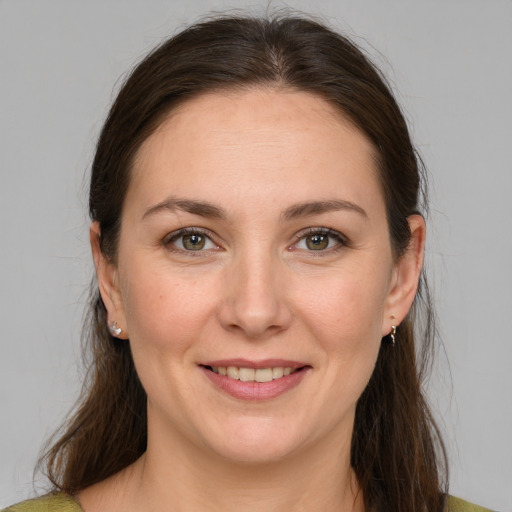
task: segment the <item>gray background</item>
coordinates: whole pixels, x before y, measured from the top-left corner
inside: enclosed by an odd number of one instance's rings
[[[451,492],[503,512],[512,511],[512,116],[512,2],[495,0],[361,0],[291,1],[292,7],[319,14],[367,48],[389,77],[413,127],[413,134],[432,176],[430,231],[427,262],[435,290],[441,331],[447,357],[440,357],[429,392],[447,441],[451,463]],[[41,479],[33,487],[32,469],[43,441],[57,426],[76,398],[80,373],[79,331],[87,287],[92,270],[88,247],[86,210],[86,176],[96,139],[119,77],[161,39],[212,9],[248,6],[261,13],[267,3],[239,1],[153,1],[0,0],[0,429],[0,507],[41,490]]]

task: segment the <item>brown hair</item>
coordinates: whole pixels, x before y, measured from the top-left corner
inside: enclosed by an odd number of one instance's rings
[[[172,109],[182,102],[208,91],[259,86],[289,88],[312,93],[328,101],[367,136],[378,150],[380,177],[386,202],[391,244],[398,259],[408,246],[410,234],[407,218],[419,210],[423,168],[410,139],[405,119],[382,75],[353,42],[315,21],[296,16],[261,18],[225,16],[194,25],[168,40],[149,54],[131,73],[114,102],[100,136],[92,168],[89,205],[91,220],[99,222],[101,230],[100,246],[105,256],[115,263],[123,201],[130,181],[130,168],[138,149]],[[422,391],[422,382],[432,351],[434,335],[433,316],[427,289],[423,280],[414,306],[398,330],[395,347],[383,340],[374,373],[357,406],[352,446],[351,460],[363,492],[367,510],[391,510],[395,512],[442,511],[446,486],[446,454]],[[90,315],[84,332],[92,360],[78,409],[45,457],[49,478],[57,488],[72,493],[104,479],[132,463],[146,450],[146,396],[136,374],[128,343],[119,341],[108,333],[106,309],[93,282]],[[421,334],[418,319],[421,312]]]

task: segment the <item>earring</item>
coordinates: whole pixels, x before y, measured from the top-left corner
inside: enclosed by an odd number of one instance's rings
[[[395,342],[396,336],[397,327],[396,326],[392,326],[391,325],[392,329],[389,335],[391,339],[392,345],[395,346]]]
[[[117,321],[113,321],[109,326],[110,334],[111,332],[112,336],[118,337],[121,334],[122,330],[120,327],[117,327]]]

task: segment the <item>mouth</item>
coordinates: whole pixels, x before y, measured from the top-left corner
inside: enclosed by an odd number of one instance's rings
[[[212,372],[233,380],[239,380],[243,382],[251,382],[264,383],[283,378],[297,372],[304,370],[307,366],[298,367],[298,368],[287,366],[277,366],[262,368],[254,368],[239,366],[218,366],[200,365]]]
[[[293,389],[301,383],[312,368],[311,366],[291,361],[275,360],[269,360],[256,363],[244,360],[227,360],[199,364],[199,366],[209,380],[217,389],[238,399],[253,401],[269,400],[277,397]]]

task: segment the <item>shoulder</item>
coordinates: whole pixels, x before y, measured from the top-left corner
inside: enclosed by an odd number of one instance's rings
[[[454,497],[450,495],[447,500],[446,505],[445,512],[493,512],[488,509],[470,503],[459,498]]]
[[[79,504],[71,497],[62,493],[52,493],[38,498],[25,501],[11,506],[0,512],[83,512]]]

